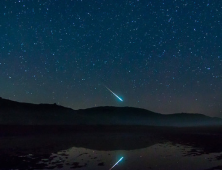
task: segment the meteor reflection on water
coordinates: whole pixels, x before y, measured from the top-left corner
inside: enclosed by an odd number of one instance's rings
[[[113,169],[123,158],[122,156],[116,163],[116,164],[113,165],[109,170]]]

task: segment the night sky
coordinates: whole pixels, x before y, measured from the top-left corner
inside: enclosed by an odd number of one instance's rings
[[[34,0],[0,0],[0,96],[9,99],[22,102],[37,103],[54,103],[75,109],[81,109],[99,106],[127,106],[138,107],[165,114],[170,113],[182,112],[201,113],[212,116],[222,116],[222,4],[222,0],[133,0],[129,1],[121,0]],[[109,91],[105,86],[122,98],[123,103]]]

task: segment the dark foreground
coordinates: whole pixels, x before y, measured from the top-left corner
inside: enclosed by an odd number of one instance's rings
[[[80,148],[84,148],[99,151],[107,151],[105,152],[120,150],[136,150],[150,147],[159,144],[170,143],[170,145],[175,146],[179,145],[188,147],[189,149],[183,151],[183,156],[193,157],[197,156],[215,154],[217,155],[213,159],[221,161],[221,165],[205,169],[222,169],[222,127],[191,127],[187,128],[167,127],[130,126],[0,126],[0,161],[1,159],[0,169],[53,169],[60,168],[64,169],[64,162],[60,160],[52,162],[55,157],[53,154],[60,152],[63,157],[68,158],[68,155],[65,154],[65,150],[73,147]],[[82,168],[91,167],[85,163],[81,165],[74,160],[70,169]],[[98,162],[98,167],[103,167],[104,163],[103,161]],[[49,165],[50,160],[52,164]]]

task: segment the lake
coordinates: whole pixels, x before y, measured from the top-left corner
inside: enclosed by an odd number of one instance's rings
[[[1,160],[0,169],[68,169],[95,170],[95,169],[108,170],[112,168],[114,170],[142,170],[146,169],[159,170],[175,169],[194,170],[205,170],[222,169],[222,149],[221,145],[222,141],[221,132],[221,128],[194,128],[192,130],[185,128],[143,128],[145,127],[137,128],[121,128],[117,128],[80,129],[82,130],[70,129],[53,132],[50,130],[46,130],[47,134],[40,131],[40,133],[29,133],[22,131],[25,133],[2,134],[0,141],[0,156]],[[117,164],[121,157],[123,157],[121,161]]]

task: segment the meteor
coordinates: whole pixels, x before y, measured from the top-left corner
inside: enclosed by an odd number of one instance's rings
[[[123,158],[122,156],[116,163],[116,164],[113,165],[109,170],[113,169]]]
[[[112,91],[107,87],[105,86],[109,91],[121,101],[124,101]]]

